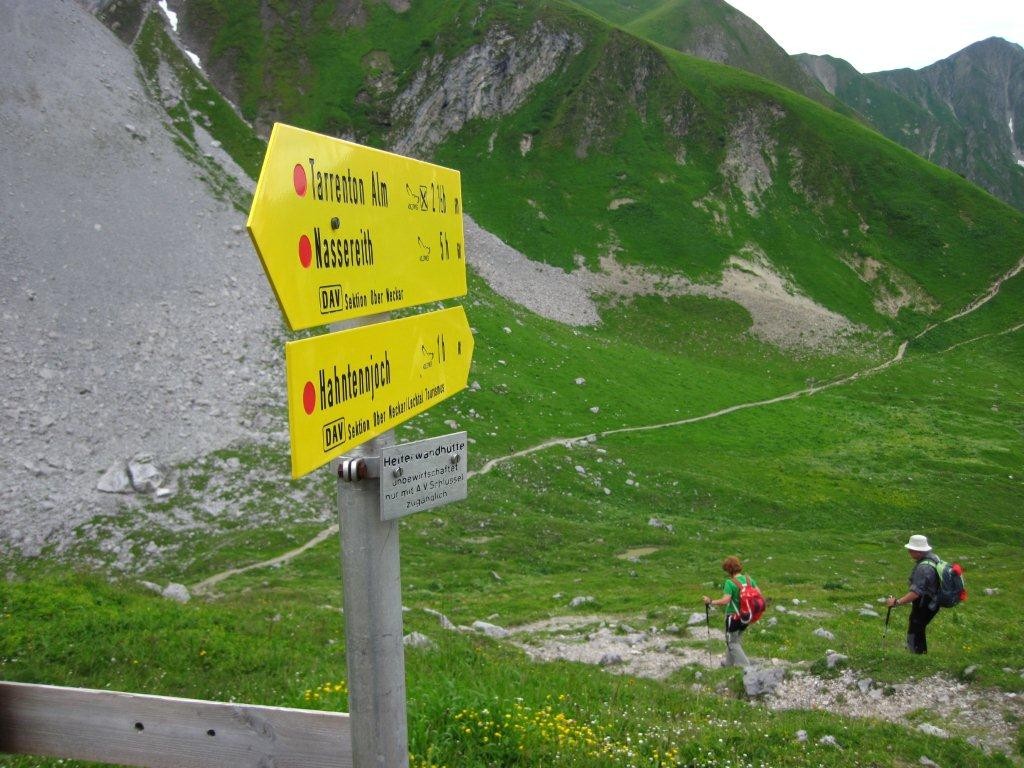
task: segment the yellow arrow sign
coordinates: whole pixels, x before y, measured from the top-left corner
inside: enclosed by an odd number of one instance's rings
[[[456,171],[278,123],[273,128],[247,223],[249,233],[290,328],[298,330],[465,294],[467,290],[460,173]]]
[[[285,346],[286,371],[293,479],[303,475],[422,412],[466,387],[473,350],[473,339],[463,307],[456,307],[289,342]]]

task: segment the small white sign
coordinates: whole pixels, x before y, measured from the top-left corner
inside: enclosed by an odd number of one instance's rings
[[[463,431],[429,439],[386,447],[382,450],[380,474],[380,504],[382,520],[391,520],[465,499],[468,494],[467,432]]]

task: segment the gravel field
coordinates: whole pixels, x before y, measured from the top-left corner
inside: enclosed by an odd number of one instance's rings
[[[271,341],[281,327],[279,311],[245,231],[243,215],[213,198],[194,167],[172,143],[164,112],[146,98],[131,52],[78,4],[53,0],[6,0],[0,4],[0,168],[0,259],[0,350],[4,385],[0,394],[0,547],[14,546],[25,555],[37,555],[48,543],[58,546],[82,522],[116,503],[116,497],[96,491],[97,479],[114,463],[142,453],[168,464],[267,429],[258,407],[278,388],[280,348]]]

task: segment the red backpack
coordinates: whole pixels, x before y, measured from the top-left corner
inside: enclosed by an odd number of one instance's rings
[[[758,588],[750,582],[750,577],[745,577],[746,584],[742,584],[734,577],[730,578],[739,590],[739,614],[731,614],[746,626],[760,620],[766,608],[766,600]]]

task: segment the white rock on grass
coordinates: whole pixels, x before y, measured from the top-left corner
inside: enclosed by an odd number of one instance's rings
[[[813,631],[814,635],[831,641],[835,639],[834,634],[827,630],[823,628],[819,627]]]
[[[485,634],[486,636],[499,639],[508,637],[511,633],[506,629],[488,622],[478,620],[473,622],[472,627],[475,631]]]
[[[935,736],[935,737],[945,739],[949,737],[948,732],[943,729],[928,723],[922,723],[918,726],[918,730],[928,735]]]
[[[691,613],[687,621],[687,626],[693,626],[706,623],[708,619],[708,614],[695,612]]]
[[[403,645],[409,647],[427,649],[433,649],[437,645],[427,636],[418,632],[413,632],[403,637]]]
[[[839,665],[849,661],[849,656],[831,650],[826,653],[826,663],[828,668],[832,669]]]
[[[183,604],[189,602],[191,596],[186,586],[178,583],[170,583],[162,592],[162,596],[167,599],[170,599]]]
[[[576,608],[588,604],[596,602],[594,596],[578,596],[571,599],[569,606],[572,608]]]
[[[424,608],[423,610],[430,615],[437,617],[443,629],[450,630],[455,630],[456,628],[454,624],[449,620],[447,616],[440,612],[429,608]]]

